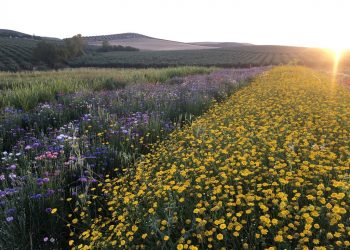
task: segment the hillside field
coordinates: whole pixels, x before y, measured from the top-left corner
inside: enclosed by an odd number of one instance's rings
[[[214,46],[207,46],[209,45],[202,46],[199,44],[192,44],[173,41],[155,38],[133,33],[126,33],[122,34],[110,35],[101,36],[97,36],[83,37],[88,45],[101,46],[103,41],[108,41],[110,45],[114,45],[129,46],[136,48],[143,51],[167,51],[190,50],[201,50],[203,49],[218,48]]]
[[[26,70],[30,70],[33,68],[32,53],[38,41],[37,40],[22,38],[14,38],[0,37],[0,71],[11,71]]]
[[[85,55],[65,62],[62,66],[71,67],[110,67],[133,68],[167,67],[176,66],[206,66],[229,67],[249,67],[258,66],[295,64],[313,67],[330,69],[334,61],[334,53],[328,50],[298,47],[267,45],[256,45],[241,43],[212,43],[208,42],[190,43],[183,43],[154,38],[134,33],[100,36],[84,37],[87,45]],[[29,35],[13,31],[3,30],[0,34],[0,71],[11,71],[30,70],[38,68],[45,68],[45,64],[34,62],[32,56],[34,48],[38,42],[43,39],[50,42],[56,43],[62,43],[62,40],[52,38],[38,37],[33,37]],[[141,51],[131,52],[97,52],[103,41],[107,41],[112,45],[132,46],[141,49]],[[348,52],[343,54],[340,66],[345,70],[350,69],[350,53]]]
[[[195,50],[179,51],[150,51],[94,53],[83,56],[70,62],[70,66],[75,67],[136,67],[140,68],[147,67],[157,67],[180,66],[188,65],[205,66],[232,67],[248,67],[257,66],[294,64],[305,65],[312,67],[331,67],[334,62],[334,53],[320,49],[279,46],[260,46],[256,45],[250,46],[246,46],[242,46],[220,49]],[[342,62],[343,66],[350,66],[350,54],[348,53],[343,55]]]

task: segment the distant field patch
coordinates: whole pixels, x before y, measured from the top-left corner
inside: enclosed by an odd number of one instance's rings
[[[247,67],[267,65],[275,65],[296,64],[305,65],[313,67],[331,67],[334,61],[334,55],[330,53],[320,49],[303,48],[282,46],[240,46],[231,48],[217,49],[195,50],[163,51],[149,51],[127,52],[94,53],[86,55],[71,61],[70,64],[73,67],[137,67],[141,68],[148,67],[157,67],[180,66],[188,65],[205,66],[232,67]],[[344,65],[350,65],[349,55],[344,55],[343,59]]]

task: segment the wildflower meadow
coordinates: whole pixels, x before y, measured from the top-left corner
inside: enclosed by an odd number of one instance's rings
[[[145,154],[132,166],[125,168],[115,177],[108,176],[76,200],[74,213],[69,214],[70,244],[72,249],[287,249],[349,249],[350,245],[349,141],[350,137],[350,93],[348,87],[339,84],[330,76],[307,68],[281,65],[257,76],[251,84],[235,92],[224,103],[215,103],[211,108],[192,123],[173,131],[168,138],[151,146],[150,152]]]
[[[70,221],[78,203],[89,196],[108,178],[118,178],[125,175],[125,168],[131,168],[140,156],[149,152],[153,144],[168,137],[171,132],[187,125],[210,108],[214,103],[221,102],[240,88],[248,84],[250,80],[267,68],[235,69],[193,68],[189,67],[152,70],[105,70],[94,70],[90,71],[78,70],[36,73],[1,73],[1,86],[5,91],[2,97],[2,107],[0,113],[0,148],[1,152],[0,169],[0,249],[68,249],[70,241],[68,241],[70,231],[67,225]],[[50,74],[53,82],[49,84],[55,91],[48,93],[46,97],[39,94],[45,92],[46,82],[50,82]],[[107,73],[107,78],[100,77]],[[60,82],[67,82],[61,86]]]

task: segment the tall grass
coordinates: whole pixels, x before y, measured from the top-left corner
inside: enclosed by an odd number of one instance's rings
[[[41,72],[5,73],[0,73],[0,89],[2,93],[0,97],[0,108],[7,106],[11,106],[28,110],[33,109],[39,102],[47,102],[55,100],[58,95],[80,91],[89,90],[99,91],[102,90],[112,90],[121,88],[128,84],[139,83],[149,83],[164,82],[171,78],[194,74],[202,74],[212,72],[215,68],[193,67],[174,67],[176,68],[153,69],[90,69],[86,68],[82,69],[69,69],[57,71]]]

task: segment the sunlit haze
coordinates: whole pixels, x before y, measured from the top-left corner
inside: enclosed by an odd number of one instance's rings
[[[244,42],[256,44],[269,44],[320,47],[326,47],[338,50],[350,47],[350,37],[347,31],[350,17],[348,13],[350,9],[350,1],[344,0],[269,0],[265,1],[257,0],[219,0],[215,1],[201,0],[136,0],[120,1],[104,0],[98,1],[84,0],[63,0],[57,1],[37,0],[33,1],[23,0],[1,0],[0,24],[2,29],[11,29],[34,35],[64,38],[80,33],[85,36],[134,32],[154,37],[185,42],[213,41],[222,42],[226,41],[235,42]]]

